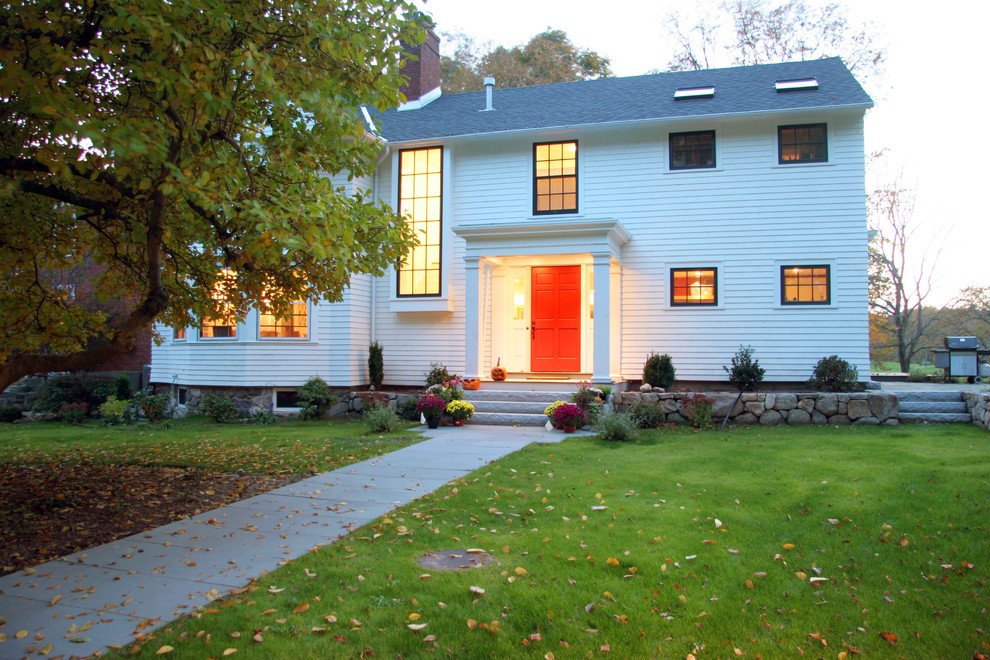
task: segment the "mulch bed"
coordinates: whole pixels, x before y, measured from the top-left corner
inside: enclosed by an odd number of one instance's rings
[[[153,528],[297,481],[309,475],[278,476],[227,474],[182,468],[156,468],[126,465],[47,465],[43,466],[3,466],[0,471],[0,576],[5,574]]]

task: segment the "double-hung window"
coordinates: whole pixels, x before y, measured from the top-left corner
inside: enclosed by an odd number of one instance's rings
[[[670,302],[671,306],[716,306],[718,302],[717,268],[673,268],[670,272],[671,295]]]
[[[781,297],[781,305],[830,305],[830,265],[786,265],[780,267]]]
[[[534,215],[573,213],[578,212],[577,177],[577,155],[578,143],[574,141],[534,144]]]
[[[397,293],[399,297],[424,296],[439,296],[441,292],[442,202],[443,177],[442,169],[443,151],[442,146],[400,151],[399,198],[399,211],[418,240],[418,244],[411,248],[398,269]]]
[[[211,317],[203,319],[199,337],[206,339],[221,338],[236,338],[237,324],[237,317],[236,312],[229,300],[235,285],[235,272],[225,268],[221,273],[210,295],[216,303],[217,313]]]
[[[304,300],[291,302],[288,314],[284,316],[277,316],[270,311],[262,308],[259,313],[259,337],[264,338],[307,338],[309,325],[308,312],[308,303]]]
[[[669,170],[682,170],[712,168],[716,167],[715,146],[715,130],[693,132],[673,133],[669,134]]]
[[[807,163],[819,163],[828,161],[827,136],[826,123],[817,123],[815,124],[791,125],[778,127],[778,164]]]

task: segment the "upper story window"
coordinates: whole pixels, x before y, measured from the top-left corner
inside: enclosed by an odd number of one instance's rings
[[[263,309],[259,312],[259,338],[308,338],[308,303],[304,301],[293,301],[290,305],[289,316],[279,317]]]
[[[200,338],[236,338],[236,310],[227,302],[229,297],[228,292],[233,289],[235,281],[234,271],[225,268],[215,286],[211,296],[217,303],[218,314],[212,318],[203,319],[200,334]]]
[[[781,305],[830,305],[830,267],[826,265],[804,265],[781,266]]]
[[[186,339],[186,327],[177,327],[173,329],[173,341],[181,341]]]
[[[538,144],[534,145],[534,215],[569,213],[574,213],[578,211],[577,188],[577,153],[578,143],[574,141]]]
[[[441,292],[442,202],[442,147],[420,148],[400,151],[399,200],[399,211],[418,238],[419,243],[410,249],[398,270],[397,296],[439,296]]]
[[[673,268],[671,272],[671,306],[712,306],[717,305],[717,268]]]
[[[672,133],[669,137],[669,170],[678,170],[712,168],[716,167],[715,148],[715,130],[694,132]]]
[[[814,124],[778,126],[778,135],[779,164],[827,162],[828,160],[826,123],[821,123]]]

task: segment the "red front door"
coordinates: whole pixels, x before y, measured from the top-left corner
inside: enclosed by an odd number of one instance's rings
[[[531,272],[532,289],[531,330],[531,371],[536,372],[580,372],[580,348],[581,266],[559,266],[555,267],[532,267]]]

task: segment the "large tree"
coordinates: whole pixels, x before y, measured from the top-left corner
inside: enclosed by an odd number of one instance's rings
[[[832,56],[840,56],[849,69],[862,80],[871,80],[881,73],[886,55],[884,49],[876,43],[868,26],[852,27],[839,4],[810,5],[801,0],[722,0],[715,10],[688,18],[675,13],[668,16],[667,31],[677,45],[677,51],[667,66],[672,70],[696,70],[732,65],[749,65],[813,59]]]
[[[339,299],[351,273],[380,273],[404,255],[412,238],[400,216],[360,194],[351,198],[333,186],[327,173],[369,174],[380,145],[367,133],[360,106],[390,107],[400,103],[400,40],[414,45],[425,39],[421,15],[410,2],[349,0],[238,0],[231,2],[136,0],[14,0],[0,8],[0,314],[0,391],[26,373],[82,369],[129,350],[138,331],[157,318],[176,327],[243,312],[254,304],[285,314],[291,301],[306,298]],[[99,299],[125,301],[126,314],[113,316],[97,305],[80,305],[62,276],[83,264],[94,264],[93,283]]]
[[[464,34],[444,35],[456,44],[454,55],[441,58],[441,69],[444,91],[453,93],[483,89],[483,77],[492,76],[500,87],[508,88],[609,77],[612,75],[608,59],[591,50],[580,48],[572,44],[565,31],[549,29],[537,35],[526,44],[507,48],[503,46],[480,46]]]

